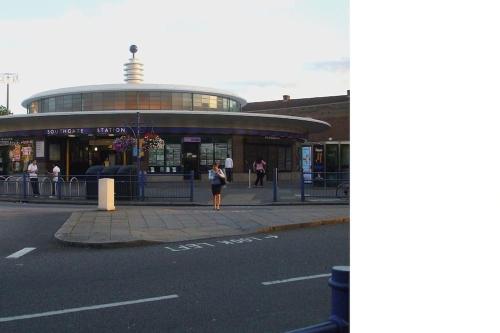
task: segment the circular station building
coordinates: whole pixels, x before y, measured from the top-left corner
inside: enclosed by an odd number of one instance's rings
[[[125,65],[125,83],[83,86],[64,88],[37,93],[21,102],[28,114],[0,116],[0,174],[13,174],[25,171],[30,160],[36,159],[42,174],[55,162],[61,167],[63,175],[82,175],[92,165],[117,165],[136,164],[138,149],[134,148],[116,152],[113,145],[115,139],[123,136],[139,138],[141,148],[145,134],[159,136],[164,142],[164,146],[153,149],[139,149],[141,169],[149,174],[175,173],[184,174],[193,171],[197,179],[204,175],[214,162],[223,162],[228,154],[234,161],[235,180],[243,176],[261,152],[260,147],[272,148],[272,160],[268,160],[268,167],[287,172],[297,171],[300,163],[299,146],[311,134],[329,129],[331,124],[311,118],[270,114],[241,112],[247,101],[233,93],[217,89],[189,86],[142,83],[143,66],[136,57],[132,48],[133,55]]]

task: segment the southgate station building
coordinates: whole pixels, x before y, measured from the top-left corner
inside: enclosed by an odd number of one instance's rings
[[[245,99],[230,92],[210,88],[164,84],[143,84],[143,64],[135,57],[136,47],[131,47],[132,55],[124,69],[125,83],[69,87],[37,93],[21,102],[27,114],[0,117],[0,174],[18,174],[26,171],[30,160],[36,159],[41,173],[51,169],[51,165],[57,163],[61,168],[63,175],[83,175],[91,165],[136,165],[137,147],[118,152],[113,144],[116,139],[122,137],[139,138],[141,148],[139,149],[141,169],[149,174],[183,174],[194,171],[196,180],[205,176],[214,161],[222,163],[229,154],[234,161],[235,179],[244,179],[254,160],[260,157],[268,162],[268,168],[277,168],[282,172],[297,172],[301,166],[301,148],[308,143],[311,137],[317,141],[310,146],[324,155],[320,159],[325,159],[328,153],[327,144],[334,148],[329,154],[334,154],[335,166],[330,166],[331,171],[339,171],[348,164],[348,129],[349,95],[293,100],[288,96],[283,96],[283,100],[247,104]],[[161,137],[164,145],[151,149],[142,149],[144,134]],[[333,119],[339,119],[343,127],[336,132]],[[321,118],[327,117],[326,121],[315,119],[315,113]],[[334,137],[340,132],[342,137]]]

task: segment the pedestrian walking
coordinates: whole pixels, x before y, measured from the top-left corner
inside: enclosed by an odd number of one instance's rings
[[[29,175],[30,182],[32,187],[33,196],[36,197],[40,196],[39,195],[38,178],[38,169],[36,160],[33,160],[28,166],[27,170]]]
[[[258,183],[260,183],[260,186],[263,187],[263,179],[266,172],[266,164],[267,164],[262,158],[258,158],[253,164],[253,169],[257,176],[255,183],[255,186],[258,186]]]
[[[209,179],[211,183],[211,187],[213,196],[213,204],[215,210],[220,210],[221,200],[221,193],[222,187],[225,183],[226,177],[223,172],[219,167],[218,163],[214,163],[211,170],[209,172]]]
[[[233,180],[232,176],[233,174],[233,161],[229,154],[227,154],[227,158],[225,160],[225,172],[227,177],[227,181],[230,182],[234,181]]]
[[[59,175],[61,171],[57,164],[55,162],[53,165],[52,174],[51,172],[52,180],[51,184],[52,189],[51,196],[49,197],[54,198],[56,195],[56,187],[59,180]]]

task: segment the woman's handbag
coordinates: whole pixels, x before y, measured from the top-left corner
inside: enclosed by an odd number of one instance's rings
[[[219,176],[220,182],[222,186],[226,185],[226,178],[224,177]]]

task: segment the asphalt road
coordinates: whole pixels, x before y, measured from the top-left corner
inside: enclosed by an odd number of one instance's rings
[[[55,232],[72,211],[71,207],[0,204],[0,332],[281,332],[326,321],[330,310],[330,290],[326,276],[296,281],[265,285],[261,283],[300,277],[308,277],[329,273],[332,265],[349,265],[349,224],[310,228],[240,237],[229,237],[184,243],[113,249],[72,248],[58,243],[52,238]],[[17,258],[5,258],[26,247],[36,248]]]

